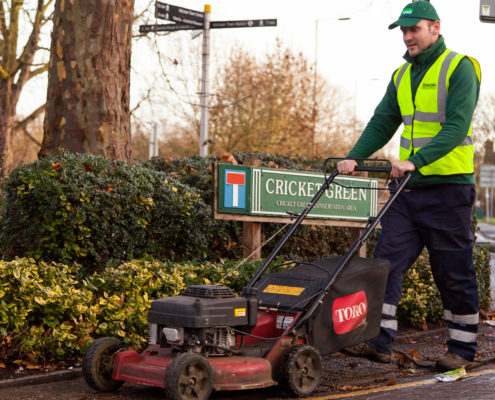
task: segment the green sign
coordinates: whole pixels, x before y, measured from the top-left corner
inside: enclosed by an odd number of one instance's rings
[[[323,185],[325,178],[323,174],[257,167],[239,166],[219,164],[217,180],[218,185],[217,200],[217,212],[222,213],[282,217],[291,217],[290,213],[300,213]],[[337,176],[334,181],[309,213],[307,218],[359,221],[365,221],[371,216],[376,216],[378,209],[378,179],[347,176]]]

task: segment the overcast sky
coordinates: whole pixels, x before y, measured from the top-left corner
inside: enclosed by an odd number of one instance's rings
[[[399,29],[388,30],[388,25],[397,19],[402,9],[409,2],[400,0],[312,0],[301,1],[291,0],[210,0],[211,10],[211,20],[278,19],[278,27],[219,29],[211,31],[212,41],[216,46],[227,47],[238,44],[258,52],[263,52],[273,46],[277,37],[282,39],[285,44],[304,52],[307,58],[314,61],[316,55],[318,72],[330,82],[344,87],[356,100],[358,115],[367,120],[382,95],[394,69],[401,64],[405,49]],[[479,0],[431,0],[441,18],[441,31],[449,48],[476,58],[481,64],[483,76],[482,90],[495,90],[495,53],[492,48],[495,37],[495,24],[482,23],[479,19]],[[205,2],[196,0],[172,0],[171,4],[196,10],[203,11]],[[136,0],[136,6],[144,4],[146,0]],[[318,33],[315,28],[318,19]],[[160,19],[157,23],[167,23]],[[338,18],[351,18],[342,21]]]
[[[212,0],[208,2],[196,0],[171,0],[171,4],[203,12],[205,4],[211,4],[211,20],[278,19],[278,27],[217,29],[211,31],[212,52],[220,53],[235,46],[240,46],[260,54],[274,47],[276,39],[280,38],[286,46],[303,52],[309,61],[317,61],[317,72],[331,83],[343,87],[354,100],[355,109],[360,119],[367,120],[382,96],[394,70],[403,62],[402,56],[405,50],[400,29],[388,30],[388,25],[397,19],[402,9],[409,2],[400,0],[308,0],[304,1],[288,0]],[[480,62],[482,70],[482,91],[495,91],[495,53],[492,48],[495,37],[495,24],[482,23],[479,19],[479,0],[431,0],[441,18],[441,31],[449,48],[476,58]],[[142,72],[141,77],[133,77],[131,90],[134,105],[139,96],[140,79],[145,79],[147,71],[159,70],[158,64],[142,54],[139,46],[133,46],[133,67]],[[28,87],[23,96],[18,110],[22,115],[37,107],[46,97],[46,87],[38,81]],[[173,33],[158,40],[162,52],[173,57],[168,47],[180,37],[186,41],[192,41],[190,31]],[[135,0],[136,12],[146,6],[149,0]],[[151,12],[146,23],[169,23],[163,20],[156,20]],[[200,64],[201,56],[199,52],[190,56]],[[212,54],[212,62],[223,54]],[[167,90],[163,89],[163,97],[167,96]],[[134,32],[138,33],[138,26],[134,26]],[[194,41],[200,45],[201,37]],[[351,18],[342,21],[338,18]]]

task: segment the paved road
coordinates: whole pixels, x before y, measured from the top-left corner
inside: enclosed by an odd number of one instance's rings
[[[495,396],[495,369],[483,369],[470,372],[461,380],[447,383],[436,381],[433,376],[423,378],[419,380],[384,387],[359,390],[352,393],[321,393],[305,399],[312,400],[331,400],[335,399],[348,400],[437,400],[493,400]],[[71,380],[17,388],[0,390],[0,400],[9,400],[108,400],[154,400],[163,399],[163,392],[159,389],[134,385],[126,385],[116,393],[96,393],[86,386],[82,378]],[[266,389],[262,390],[237,392],[219,392],[212,395],[211,400],[280,400],[289,398],[277,389]]]

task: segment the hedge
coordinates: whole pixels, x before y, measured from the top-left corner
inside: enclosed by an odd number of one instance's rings
[[[74,154],[63,154],[41,160],[14,170],[3,185],[3,198],[1,203],[0,244],[4,259],[9,260],[19,257],[30,257],[48,262],[77,263],[82,266],[82,275],[130,260],[147,256],[178,261],[198,259],[214,261],[223,258],[242,258],[242,222],[213,220],[211,211],[213,182],[211,162],[220,160],[214,157],[195,157],[179,160],[154,159],[149,162],[135,165],[94,156]],[[350,246],[350,234],[346,228],[311,226],[300,227],[284,247],[283,254],[299,259],[312,260],[333,254],[341,254]],[[322,160],[308,161],[302,158],[287,158],[248,153],[234,155],[241,162],[254,157],[261,159],[263,165],[276,168],[309,169],[321,171]],[[280,229],[280,224],[263,224],[262,233],[267,240]],[[275,239],[262,249],[262,255],[266,256],[276,243]]]
[[[0,245],[5,260],[17,257],[30,257],[48,262],[77,263],[84,267],[83,274],[102,269],[107,266],[151,254],[156,257],[177,260],[204,258],[213,233],[213,227],[208,207],[194,189],[178,180],[174,175],[135,165],[89,155],[64,154],[60,156],[44,159],[14,170],[3,185],[2,217],[0,221]]]
[[[0,261],[0,363],[7,363],[19,359],[28,360],[33,363],[81,357],[90,342],[101,335],[122,338],[127,345],[138,349],[143,347],[147,340],[147,313],[153,299],[177,294],[186,287],[193,284],[215,284],[220,282],[239,293],[251,278],[261,262],[220,261],[215,263],[206,263],[159,261],[150,259],[134,260],[115,267],[110,266],[83,279],[77,279],[79,266],[40,262],[26,257],[9,261]],[[398,308],[398,317],[401,322],[421,326],[427,321],[438,321],[442,316],[442,307],[427,264],[427,256],[423,254],[404,280],[404,296]],[[480,288],[480,303],[482,308],[487,309],[490,300],[489,281],[490,269],[488,248],[476,248],[474,257]]]
[[[11,261],[0,261],[0,363],[20,359],[28,359],[33,363],[79,357],[83,354],[88,344],[97,337],[110,336],[122,338],[128,346],[139,348],[147,342],[147,313],[153,299],[177,294],[188,285],[217,283],[231,270],[231,274],[222,281],[239,293],[259,266],[261,262],[247,262],[234,271],[239,262],[235,261],[212,263],[189,263],[161,262],[154,260],[135,260],[116,267],[108,267],[100,273],[95,273],[81,280],[76,279],[79,265],[70,266],[58,263],[38,262],[31,258],[19,258]]]

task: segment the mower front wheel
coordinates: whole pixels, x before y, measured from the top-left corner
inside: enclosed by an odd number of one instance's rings
[[[210,365],[206,359],[198,354],[188,353],[183,353],[174,358],[167,370],[165,381],[165,392],[167,400],[207,400],[211,394],[212,386],[213,373]]]
[[[116,353],[125,348],[124,344],[121,340],[111,337],[103,337],[95,340],[88,348],[84,357],[82,370],[85,381],[93,389],[104,392],[111,392],[116,390],[122,386],[122,381],[112,379],[113,366]]]
[[[319,353],[314,347],[307,345],[299,345],[292,348],[287,354],[282,368],[281,381],[279,383],[293,395],[298,396],[308,396],[314,391],[321,381],[321,358]]]

